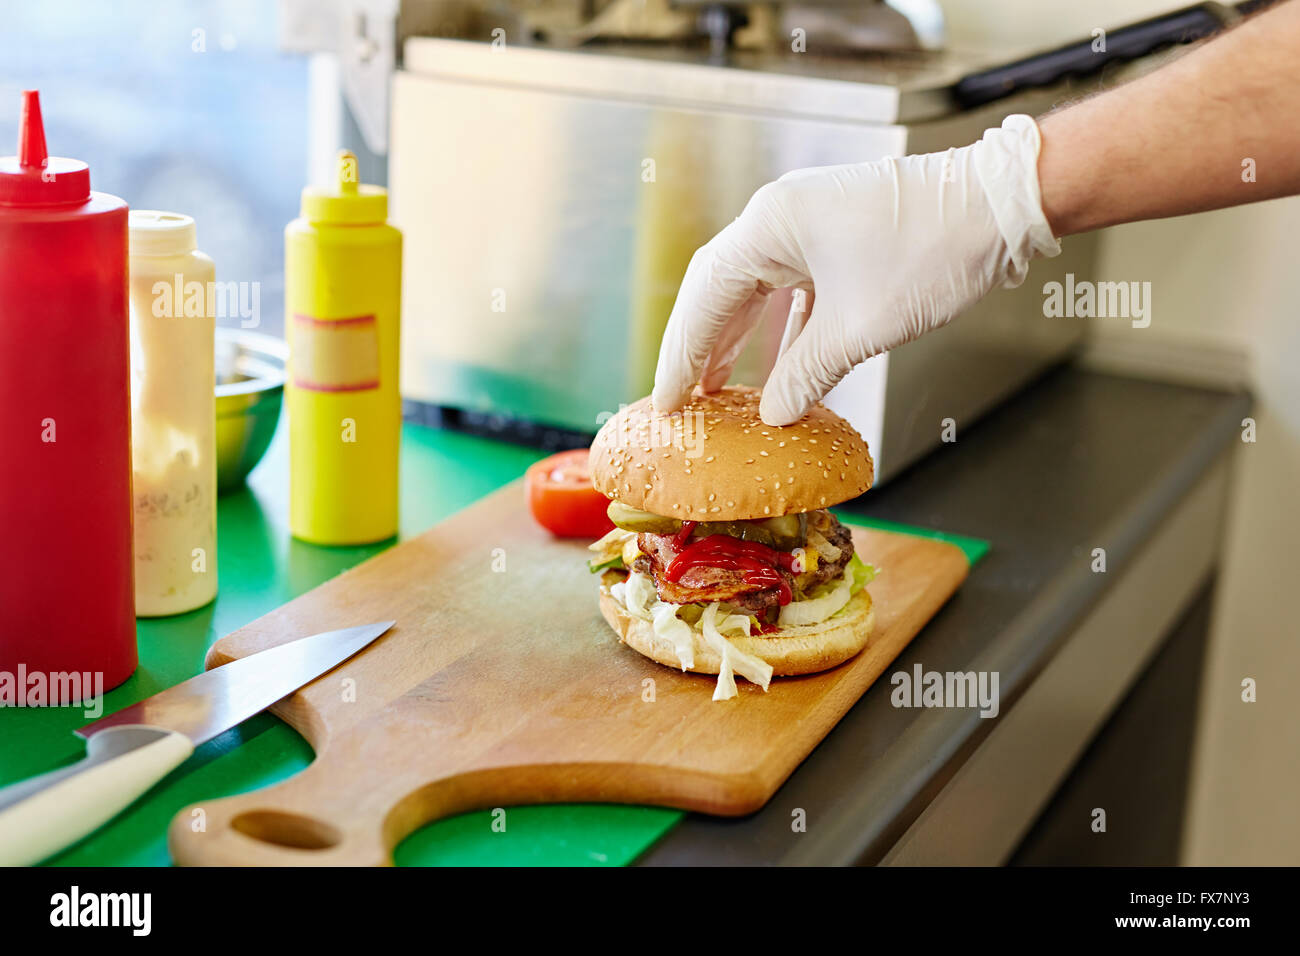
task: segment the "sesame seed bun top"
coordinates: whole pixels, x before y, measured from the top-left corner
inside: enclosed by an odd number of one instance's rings
[[[730,385],[711,395],[696,394],[680,411],[666,416],[653,411],[648,396],[625,408],[605,423],[591,446],[590,465],[593,484],[604,495],[638,509],[683,520],[735,520],[758,519],[825,508],[857,496],[871,487],[874,467],[866,442],[849,423],[819,403],[800,421],[781,427],[768,426],[759,419],[759,389]]]

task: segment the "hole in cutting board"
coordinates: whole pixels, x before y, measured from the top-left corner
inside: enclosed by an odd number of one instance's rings
[[[310,850],[322,850],[332,848],[341,842],[342,836],[339,830],[331,824],[311,818],[281,811],[262,810],[242,812],[231,821],[232,828],[245,835],[262,842],[292,848]]]

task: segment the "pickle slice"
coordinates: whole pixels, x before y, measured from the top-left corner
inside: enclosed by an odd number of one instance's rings
[[[766,519],[754,524],[767,530],[770,534],[774,542],[774,547],[783,550],[791,550],[804,544],[807,536],[807,513],[797,513]]]
[[[701,537],[706,537],[713,534],[723,534],[743,540],[756,542],[772,547],[776,547],[775,539],[772,533],[760,523],[745,521],[727,521],[723,522],[703,522],[697,525],[696,533]]]
[[[804,545],[807,535],[807,514],[799,513],[755,521],[706,521],[697,523],[695,535],[702,538],[712,534],[722,534],[788,551]],[[615,500],[610,502],[607,511],[609,518],[619,528],[640,533],[673,534],[680,530],[682,523],[679,519],[671,518],[640,510]]]
[[[607,515],[616,526],[623,529],[640,533],[668,534],[673,533],[680,529],[682,523],[677,519],[669,518],[634,508],[616,500],[612,500],[607,509]]]

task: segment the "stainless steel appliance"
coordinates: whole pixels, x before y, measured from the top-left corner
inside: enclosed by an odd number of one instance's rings
[[[754,190],[792,168],[859,161],[965,145],[1012,112],[1038,113],[1093,86],[1093,80],[1040,84],[1088,62],[1087,42],[1020,63],[921,48],[913,33],[891,42],[910,49],[791,52],[778,20],[763,42],[706,21],[707,42],[611,42],[567,48],[496,43],[417,36],[407,38],[392,89],[389,162],[393,217],[405,233],[403,395],[411,401],[593,433],[618,406],[650,391],[659,339],[691,252],[739,213]],[[876,453],[879,479],[888,479],[939,442],[947,418],[960,429],[1074,349],[1086,332],[1082,322],[1043,317],[1043,283],[1092,272],[1095,240],[1072,237],[1059,258],[1036,263],[1030,280],[1018,290],[997,292],[945,329],[862,365],[826,401],[858,427]],[[761,329],[742,357],[733,380],[761,385],[774,360],[782,329]],[[1191,33],[1185,26],[1158,31],[1125,51],[1127,60]]]

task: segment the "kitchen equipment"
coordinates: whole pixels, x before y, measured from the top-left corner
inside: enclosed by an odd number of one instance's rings
[[[0,790],[0,866],[33,864],[90,833],[123,810],[185,760],[198,745],[231,728],[342,663],[389,630],[394,620],[320,633],[282,643],[265,654],[252,655],[204,673],[75,731],[87,741],[87,756],[79,762]]]
[[[338,545],[374,542],[396,535],[398,508],[398,458],[401,418],[398,369],[402,233],[387,223],[387,194],[383,188],[359,184],[356,156],[346,151],[340,154],[335,185],[328,188],[309,187],[303,190],[301,216],[286,227],[286,328],[290,358],[286,390],[290,431],[290,526],[293,536],[317,544]]]
[[[159,616],[186,612],[210,602],[217,593],[214,326],[216,289],[214,262],[196,249],[196,227],[192,217],[153,210],[129,212],[130,331],[132,374],[132,446],[136,615]]]
[[[596,578],[587,572],[585,542],[556,540],[532,522],[518,481],[411,540],[401,543],[217,642],[208,655],[215,667],[278,644],[287,625],[312,628],[346,613],[368,615],[384,608],[403,622],[392,637],[358,657],[348,670],[357,692],[349,697],[337,683],[321,682],[278,704],[275,711],[308,738],[317,757],[303,772],[273,787],[202,804],[207,828],[195,833],[189,807],[176,815],[168,836],[178,864],[384,864],[401,838],[427,821],[475,808],[578,801],[666,805],[722,815],[744,814],[759,808],[958,587],[968,571],[966,556],[946,542],[883,531],[854,529],[855,544],[880,572],[869,588],[876,603],[875,637],[864,653],[830,672],[774,682],[767,693],[742,681],[737,700],[712,702],[715,677],[667,669],[621,645],[598,611]]]
[[[218,493],[223,494],[243,486],[244,480],[265,454],[279,422],[288,352],[286,342],[267,335],[240,329],[218,327],[215,331],[216,386],[215,390]]]
[[[1100,37],[1096,35],[1043,53],[966,76],[953,88],[956,99],[965,108],[997,100],[1023,89],[1053,84],[1062,75],[1093,73],[1108,63],[1139,58],[1171,43],[1184,44],[1203,39],[1236,22],[1253,7],[1258,7],[1258,2],[1243,3],[1233,7],[1215,2],[1205,2],[1147,19]]]
[[[0,158],[0,432],[6,444],[0,455],[0,675],[38,675],[51,694],[39,703],[67,704],[120,684],[135,670],[137,659],[133,602],[127,267],[127,206],[120,198],[90,190],[89,168],[81,161],[47,155],[38,93],[23,92],[17,157]]]
[[[1108,31],[1108,49],[1085,62],[1055,52],[1005,71],[1007,52],[946,50],[845,51],[807,41],[806,52],[791,51],[790,33],[776,30],[764,44],[726,18],[707,43],[593,42],[578,48],[409,36],[393,83],[389,164],[394,219],[406,234],[404,395],[411,403],[453,409],[469,420],[518,418],[590,434],[620,405],[650,392],[659,341],[690,255],[742,210],[754,190],[791,169],[939,150],[972,142],[1010,113],[1040,114],[1063,100],[1099,89],[1099,70],[1152,49],[1204,35],[1174,16],[1142,30],[1134,44],[1127,29]],[[1085,323],[1043,318],[1043,283],[1094,273],[1096,236],[1073,236],[1058,258],[1035,262],[1030,280],[1017,289],[997,291],[950,326],[860,366],[826,400],[866,437],[877,459],[877,480],[887,480],[940,442],[949,419],[959,430],[1081,344]],[[779,325],[758,330],[731,380],[759,386],[773,364],[782,333]],[[826,16],[846,16],[847,7],[812,3]],[[1125,69],[1140,70],[1155,62],[1147,58]]]

